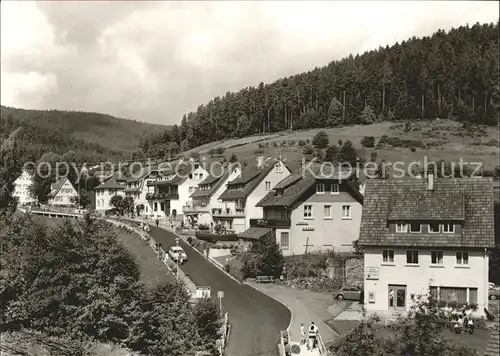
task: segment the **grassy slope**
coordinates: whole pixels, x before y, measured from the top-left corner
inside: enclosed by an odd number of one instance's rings
[[[259,144],[269,142],[269,147],[264,147],[264,154],[269,155],[281,155],[295,166],[301,161],[301,156],[298,141],[307,139],[311,140],[318,131],[326,131],[329,136],[330,142],[337,144],[339,140],[351,140],[360,155],[369,160],[371,152],[376,151],[378,155],[378,161],[384,159],[389,162],[403,161],[407,163],[416,160],[422,160],[426,155],[428,161],[443,159],[450,162],[459,162],[461,157],[466,162],[483,162],[485,169],[492,170],[499,162],[499,148],[489,145],[479,145],[474,143],[487,143],[494,139],[498,141],[498,132],[496,127],[484,127],[488,136],[477,138],[454,135],[453,132],[464,133],[459,123],[449,120],[437,120],[418,123],[419,130],[404,133],[400,123],[383,122],[364,126],[360,125],[337,128],[303,130],[305,131],[284,132],[276,134],[254,136],[249,138],[221,141],[201,146],[189,151],[204,153],[210,148],[221,146],[226,148],[225,156],[229,158],[234,152],[240,160],[246,160],[250,163],[254,161]],[[428,143],[440,141],[443,145],[427,149],[418,149],[414,152],[407,148],[365,149],[360,145],[360,140],[365,136],[374,136],[376,143],[382,135],[409,140],[419,140],[427,144]],[[272,147],[275,140],[279,147]],[[281,146],[283,141],[287,141],[285,146]],[[290,145],[290,141],[294,141],[294,145]],[[247,144],[241,145],[245,140]],[[431,134],[426,133],[429,130]]]
[[[123,119],[104,114],[79,112],[28,110],[6,107],[1,105],[1,113],[2,117],[12,114],[16,118],[28,123],[36,123],[45,127],[53,127],[77,138],[82,139],[90,143],[96,143],[115,151],[132,152],[138,149],[139,140],[144,137],[152,133],[162,132],[168,127],[162,125],[152,124],[136,121]]]

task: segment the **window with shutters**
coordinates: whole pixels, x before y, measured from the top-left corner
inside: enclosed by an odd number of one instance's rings
[[[408,250],[407,253],[407,259],[406,263],[409,264],[413,264],[417,265],[419,262],[419,254],[417,250]]]
[[[304,218],[307,218],[311,219],[313,218],[313,214],[312,205],[304,205]]]
[[[342,208],[342,219],[351,219],[351,206],[349,205],[343,205]]]
[[[394,263],[394,250],[383,250],[383,262],[386,263]]]
[[[436,265],[442,265],[443,263],[443,251],[431,251],[431,264]]]
[[[324,219],[330,219],[332,218],[331,213],[331,205],[324,205]]]
[[[280,237],[280,245],[282,250],[286,250],[289,249],[289,233],[287,232],[281,232]]]
[[[459,265],[468,265],[468,252],[461,251],[457,251],[459,252],[456,252],[456,264]]]

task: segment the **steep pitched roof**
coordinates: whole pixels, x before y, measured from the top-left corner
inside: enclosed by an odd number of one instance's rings
[[[277,160],[273,159],[262,167],[258,167],[253,165],[248,165],[244,167],[239,177],[232,181],[228,183],[228,189],[221,194],[220,199],[225,200],[231,200],[240,198],[244,198],[251,194],[258,185],[271,171],[274,167]],[[235,190],[231,190],[230,187],[233,186],[241,185],[241,184],[245,185],[243,189]]]
[[[347,190],[358,202],[363,203],[363,197],[355,185],[355,183],[350,180],[340,180],[337,178],[344,175],[338,175],[336,179],[329,175],[314,175],[310,173],[306,173],[305,175],[299,174],[292,175],[279,182],[272,191],[267,194],[263,199],[256,204],[257,207],[266,207],[275,206],[290,207],[295,203],[318,182],[337,181],[348,189]]]
[[[210,189],[203,189],[205,190],[200,189],[196,190],[191,196],[193,198],[197,198],[208,197],[210,196],[219,189],[221,185],[225,182],[227,178],[230,174],[232,169],[230,166],[224,165],[226,166],[218,166],[221,168],[213,168],[209,170],[209,176],[199,184],[200,187],[204,185],[210,185]]]
[[[159,176],[166,176],[173,175],[172,179],[168,180],[161,180],[154,182],[149,183],[151,186],[158,185],[162,186],[169,185],[178,185],[185,181],[188,177],[192,170],[192,165],[188,162],[175,162],[170,164],[168,167],[159,167]]]
[[[386,179],[371,179],[366,182],[359,243],[366,246],[373,245],[420,246],[433,247],[461,247],[484,248],[494,247],[494,227],[493,186],[491,178],[451,178],[447,179],[434,179],[434,186],[432,191],[428,190],[427,179],[396,180]],[[405,220],[463,220],[461,236],[453,234],[399,234],[389,231],[388,221],[394,218]],[[395,197],[407,198],[406,202],[395,203]],[[397,213],[394,209],[405,209],[408,211]]]
[[[405,191],[401,193],[395,194],[391,197],[390,210],[388,216],[388,220],[450,220],[455,221],[460,220],[464,220],[465,214],[464,208],[465,206],[464,201],[465,197],[462,192],[449,192],[446,194],[439,194],[437,195],[430,191]]]
[[[283,187],[287,188],[275,188],[256,204],[257,207],[282,206],[289,207],[307,191],[310,187],[314,185],[316,180],[311,176],[303,178],[299,175],[299,180],[288,179],[294,183],[290,184],[285,185],[283,181],[279,183]],[[281,195],[277,195],[276,192],[277,190],[281,190]],[[294,179],[296,179],[298,175],[294,175]],[[287,178],[291,178],[291,176]]]
[[[140,181],[146,177],[152,172],[156,170],[155,168],[151,167],[143,167],[139,173],[134,174],[134,177],[127,179],[127,183],[131,183]]]
[[[102,184],[93,189],[95,190],[106,189],[125,189],[125,185],[123,184],[118,183],[117,179],[115,175],[114,175],[108,179]]]
[[[50,197],[55,197],[58,193],[62,187],[68,179],[67,177],[60,178],[57,182],[52,185],[51,190],[47,196]],[[70,183],[74,189],[75,189],[72,183],[70,181]]]

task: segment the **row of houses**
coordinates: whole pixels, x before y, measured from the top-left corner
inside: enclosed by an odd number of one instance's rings
[[[494,205],[493,179],[484,178],[452,179],[435,179],[431,174],[421,179],[368,180],[362,190],[347,173],[330,171],[313,166],[308,170],[297,173],[281,160],[259,157],[255,165],[227,165],[196,162],[179,162],[165,169],[149,167],[128,179],[122,178],[115,174],[108,177],[95,190],[95,209],[103,213],[111,208],[110,201],[115,194],[134,198],[135,211],[149,218],[175,221],[190,225],[207,226],[213,230],[231,232],[243,240],[258,241],[265,236],[273,236],[285,255],[294,255],[321,250],[350,251],[355,240],[364,251],[365,278],[364,283],[366,312],[393,315],[407,310],[416,294],[429,287],[439,299],[465,304],[477,304],[479,315],[487,308],[489,265],[488,250],[495,246]],[[53,204],[67,202],[60,194],[71,194],[68,182],[54,184],[51,200]]]

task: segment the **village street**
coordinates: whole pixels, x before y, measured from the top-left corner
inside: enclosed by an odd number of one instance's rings
[[[188,262],[183,265],[182,269],[193,281],[198,286],[210,286],[213,299],[217,297],[217,291],[224,291],[223,308],[228,312],[232,328],[227,349],[227,355],[235,356],[278,355],[277,344],[279,340],[280,331],[288,327],[290,320],[290,312],[284,305],[261,293],[249,286],[240,284],[228,277],[181,239],[180,244],[184,249],[188,257]],[[166,252],[175,242],[176,235],[161,228],[151,227],[151,235],[162,247]]]

